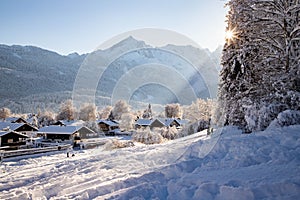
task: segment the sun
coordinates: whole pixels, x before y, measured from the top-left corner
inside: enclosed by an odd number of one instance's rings
[[[226,30],[225,37],[227,40],[232,40],[234,38],[234,34],[233,30],[228,30],[227,32]]]
[[[225,38],[227,42],[227,43],[231,43],[235,38],[237,38],[236,34],[235,29],[228,29],[225,34]]]

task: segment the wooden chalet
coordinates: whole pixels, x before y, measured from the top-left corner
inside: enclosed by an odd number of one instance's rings
[[[114,130],[119,129],[119,125],[116,121],[110,120],[98,120],[97,123],[99,127],[99,129],[105,133],[108,133]]]
[[[8,131],[9,130],[15,131],[24,135],[30,136],[35,135],[35,134],[38,130],[37,128],[29,124],[25,123],[18,123],[4,122],[0,122],[0,130]]]
[[[44,139],[54,141],[63,141],[67,143],[71,143],[78,142],[83,139],[92,138],[97,136],[97,133],[96,133],[90,129],[84,126],[58,126],[52,125],[54,126],[47,126],[42,128],[38,131],[38,135],[44,137]]]
[[[182,127],[183,125],[187,123],[187,120],[183,120],[171,118],[158,118],[156,119],[138,119],[135,124],[135,128],[141,128],[150,127],[151,131],[154,128],[170,127],[174,126],[178,128]]]
[[[8,147],[5,149],[18,149],[19,146],[27,144],[26,143],[26,138],[28,138],[29,137],[25,135],[17,132],[15,131],[9,130],[7,131],[0,131],[0,147]]]

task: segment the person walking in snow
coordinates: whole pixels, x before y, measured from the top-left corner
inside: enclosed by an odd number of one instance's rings
[[[68,158],[71,151],[71,147],[70,146],[67,150],[67,156]]]

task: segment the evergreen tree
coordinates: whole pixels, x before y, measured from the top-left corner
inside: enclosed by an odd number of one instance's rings
[[[152,117],[152,111],[151,104],[149,104],[147,109],[145,109],[143,113],[142,118],[147,119],[151,119]]]
[[[300,90],[299,72],[300,68],[299,61],[299,43],[300,39],[299,14],[300,7],[299,0],[231,0],[227,5],[230,9],[227,16],[228,20],[226,45],[225,43],[222,57],[222,67],[218,96],[220,113],[218,115],[219,122],[223,125],[237,125],[250,130],[264,130],[276,116],[281,112],[288,109],[295,110],[299,110]]]

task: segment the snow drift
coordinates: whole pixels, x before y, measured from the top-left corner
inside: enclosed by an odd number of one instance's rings
[[[35,158],[5,162],[0,168],[6,172],[0,174],[0,199],[132,199],[300,199],[300,141],[299,137],[300,125],[296,125],[287,127],[246,134],[233,127],[227,127],[222,130],[216,131],[210,136],[206,136],[206,131],[160,144],[148,145],[137,143],[133,147],[110,150],[94,149],[77,152],[75,156],[67,159],[65,153]]]

